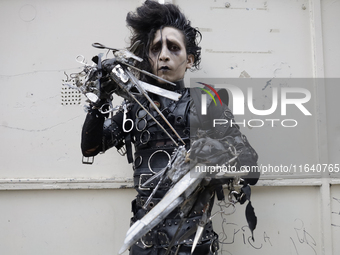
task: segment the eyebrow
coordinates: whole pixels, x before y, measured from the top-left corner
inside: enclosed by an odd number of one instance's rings
[[[175,39],[171,40],[167,38],[166,39],[167,44],[170,43],[174,43],[178,45],[181,43],[177,41],[179,40]]]
[[[169,44],[169,43],[178,45],[179,47],[180,45],[180,43],[176,38],[170,39],[169,40],[167,36],[166,38],[166,43]],[[160,39],[157,41],[152,43],[151,46],[152,47],[158,44],[161,44],[162,46],[163,43],[161,39]]]

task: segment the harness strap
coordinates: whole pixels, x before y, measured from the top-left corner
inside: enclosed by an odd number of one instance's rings
[[[201,108],[201,90],[197,88],[193,88],[189,91],[191,92],[191,96],[193,99],[194,104],[196,108],[197,118],[198,116],[199,121],[202,125],[203,128],[207,127],[209,119],[210,118],[204,118],[204,116],[197,111]],[[224,194],[223,187],[222,185],[218,185],[215,190],[216,192],[217,197],[219,201],[224,200],[225,198]]]
[[[128,162],[129,164],[133,162],[132,150],[131,139],[131,134],[129,133],[125,138],[126,153]]]

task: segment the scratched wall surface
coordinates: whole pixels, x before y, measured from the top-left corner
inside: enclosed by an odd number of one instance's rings
[[[297,187],[293,189],[290,187],[255,187],[253,190],[252,204],[258,217],[258,226],[254,233],[254,242],[252,236],[244,216],[245,209],[245,205],[237,206],[235,213],[229,216],[225,216],[217,215],[214,223],[214,227],[219,236],[221,250],[222,254],[304,254],[321,254],[322,245],[320,239],[319,225],[321,222],[318,205],[314,201],[320,198],[319,193],[319,188],[315,187]],[[218,211],[219,207],[217,204],[214,210]]]
[[[0,125],[1,153],[0,176],[0,230],[0,250],[2,254],[117,254],[129,225],[130,202],[136,193],[131,189],[116,189],[131,185],[132,171],[125,158],[112,149],[96,157],[93,165],[81,164],[80,134],[85,115],[83,110],[84,98],[60,85],[66,77],[63,73],[80,72],[81,65],[74,60],[80,53],[89,60],[102,51],[91,47],[92,43],[99,42],[111,47],[122,48],[127,46],[129,32],[125,25],[125,14],[140,5],[141,0],[84,1],[2,0],[0,4],[0,29],[2,36],[0,43],[1,69],[0,74],[0,107],[1,121]],[[277,164],[282,162],[321,163],[340,163],[340,120],[338,112],[340,88],[335,78],[339,78],[340,36],[338,25],[340,21],[340,1],[336,0],[253,0],[174,0],[203,34],[201,71],[187,73],[185,80],[188,85],[191,78],[260,78],[269,82],[275,78],[334,78],[309,87],[313,97],[308,106],[314,115],[304,123],[300,131],[285,130],[281,132],[265,127],[264,131],[259,129],[241,128],[260,155],[259,162]],[[238,205],[234,214],[230,216],[217,215],[213,221],[221,242],[221,254],[273,254],[284,255],[339,254],[340,220],[340,188],[336,173],[322,177],[309,175],[308,178],[288,180],[283,175],[265,176],[252,191],[252,202],[258,217],[258,223],[253,242],[244,215],[245,205]],[[265,86],[264,90],[258,91],[255,99],[265,107],[270,107],[271,86]],[[115,98],[114,104],[118,104],[121,99]],[[217,203],[214,211],[220,209]]]
[[[236,77],[270,78],[279,77],[312,77],[312,65],[310,33],[309,11],[302,9],[303,5],[308,7],[308,1],[274,1],[219,1],[202,1],[195,1],[195,5],[201,12],[190,12],[190,20],[199,28],[203,35],[202,46],[202,69],[198,76],[225,77],[231,78]],[[194,1],[175,1],[184,9],[189,10]],[[230,4],[229,8],[224,7],[226,2]]]
[[[70,191],[66,190],[34,191],[4,191],[0,192],[0,200],[3,206],[0,215],[0,223],[2,231],[0,233],[0,246],[1,254],[6,254],[10,255],[19,254],[23,255],[38,254],[48,254],[52,255],[69,254],[101,254],[106,255],[113,254],[117,254],[120,247],[124,239],[125,233],[128,230],[130,217],[127,211],[121,210],[121,196],[130,201],[134,196],[134,191],[131,189],[127,190],[94,190],[89,191],[79,190]]]
[[[338,64],[340,56],[340,51],[338,48],[340,41],[340,36],[339,29],[333,24],[339,24],[340,18],[336,13],[340,8],[340,1],[331,1],[327,0],[322,2],[323,20],[324,49],[325,59],[325,77],[334,78],[329,80],[329,85],[325,85],[327,96],[327,102],[328,126],[329,156],[330,162],[340,162],[340,118],[337,109],[339,109],[338,96],[340,94],[339,77],[340,76]]]
[[[2,157],[1,168],[1,178],[110,178],[116,176],[131,176],[131,170],[113,149],[104,155],[90,167],[81,164],[82,157],[80,150],[80,134],[85,115],[83,110],[84,100],[79,104],[65,105],[62,100],[63,93],[62,80],[66,78],[64,71],[68,73],[79,72],[82,65],[75,61],[76,55],[83,54],[91,64],[91,58],[101,52],[90,45],[94,42],[98,42],[119,48],[126,46],[126,41],[130,33],[124,23],[126,13],[139,5],[138,1],[116,1],[104,2],[106,8],[99,8],[100,16],[97,16],[95,5],[88,2],[82,4],[77,1],[70,2],[66,1],[1,1],[1,30],[4,39],[0,43],[0,52],[2,60],[0,82],[2,90],[1,96],[1,145],[0,149]],[[112,159],[121,162],[120,166],[113,170]]]
[[[334,237],[338,237],[340,234],[340,186],[338,185],[331,188],[331,201],[332,225],[332,233]],[[339,254],[340,250],[340,246],[339,242],[334,242],[333,247],[333,254]]]

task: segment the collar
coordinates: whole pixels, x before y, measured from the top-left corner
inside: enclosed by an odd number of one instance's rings
[[[180,90],[185,88],[184,80],[182,80],[184,79],[180,80],[174,83],[176,84],[175,90]]]

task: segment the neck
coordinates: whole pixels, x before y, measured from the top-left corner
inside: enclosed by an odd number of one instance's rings
[[[185,87],[184,80],[182,80],[184,79],[180,80],[176,82],[175,81],[176,86],[176,90],[184,89]]]

